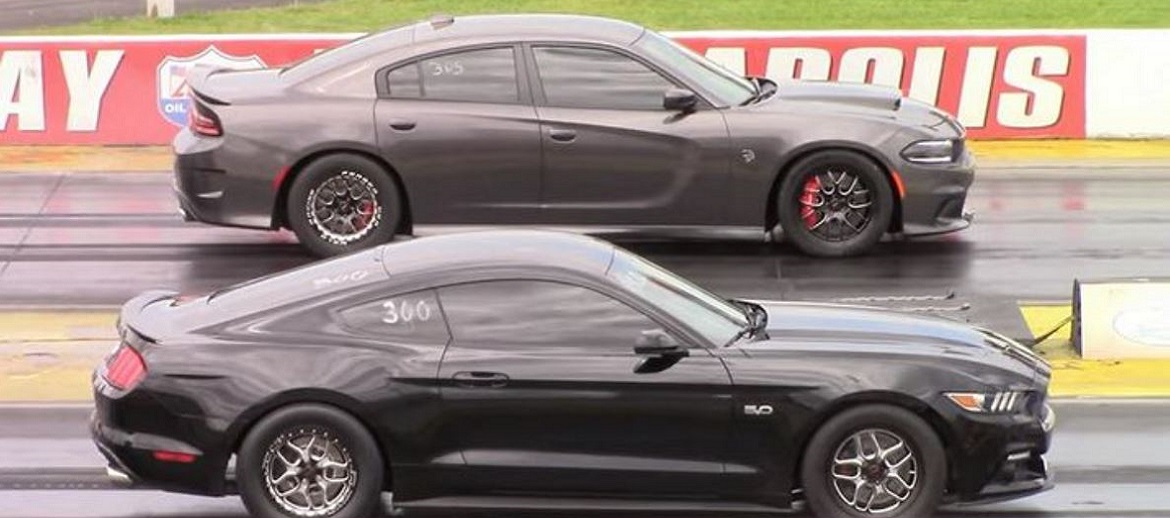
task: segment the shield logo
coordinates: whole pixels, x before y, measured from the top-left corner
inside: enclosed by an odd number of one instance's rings
[[[201,65],[238,70],[262,68],[267,65],[255,54],[245,57],[232,56],[223,52],[211,45],[196,55],[179,58],[167,56],[160,62],[157,72],[157,99],[159,112],[168,121],[177,126],[185,126],[188,122],[188,112],[190,105],[188,94],[187,75],[196,65]]]

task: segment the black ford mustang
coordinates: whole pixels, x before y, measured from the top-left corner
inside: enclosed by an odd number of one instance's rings
[[[1054,417],[1045,400],[1050,368],[1029,350],[995,333],[940,319],[857,307],[723,300],[631,253],[590,237],[534,231],[492,231],[430,237],[371,249],[187,300],[166,292],[148,292],[126,303],[118,326],[124,341],[96,371],[93,434],[117,481],[209,496],[238,491],[256,517],[357,517],[371,514],[387,490],[399,508],[596,509],[776,511],[803,499],[820,516],[924,516],[942,503],[1018,497],[1050,487],[1045,461]]]

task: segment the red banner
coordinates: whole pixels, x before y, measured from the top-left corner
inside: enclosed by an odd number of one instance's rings
[[[182,124],[186,124],[185,74],[194,64],[203,63],[244,68],[285,64],[311,54],[314,50],[337,45],[337,38],[292,39],[273,37],[262,39],[174,39],[38,40],[0,39],[0,142],[9,144],[168,144]]]
[[[679,40],[734,70],[779,79],[797,78],[860,81],[898,86],[910,96],[935,104],[957,115],[973,137],[994,138],[1037,137],[1084,137],[1085,37],[1077,34],[1025,35],[910,34],[840,35],[721,33],[679,33]],[[195,38],[0,38],[0,144],[166,144],[186,120],[185,73],[197,63],[243,68],[284,65],[345,40],[337,35],[275,35]]]

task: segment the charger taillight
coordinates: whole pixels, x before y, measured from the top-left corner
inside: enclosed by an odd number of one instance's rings
[[[192,99],[191,105],[192,107],[189,118],[190,127],[193,132],[200,135],[214,137],[222,136],[223,132],[222,127],[218,118],[210,109],[197,100]]]
[[[144,360],[138,352],[124,343],[114,354],[107,364],[103,379],[115,388],[124,391],[133,390],[146,376],[146,366]]]

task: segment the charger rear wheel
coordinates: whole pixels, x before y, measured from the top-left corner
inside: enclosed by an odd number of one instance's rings
[[[287,203],[287,220],[303,246],[319,256],[334,256],[389,242],[398,230],[403,215],[399,190],[387,171],[380,164],[363,156],[342,153],[325,156],[310,163],[297,175],[289,191]]]

